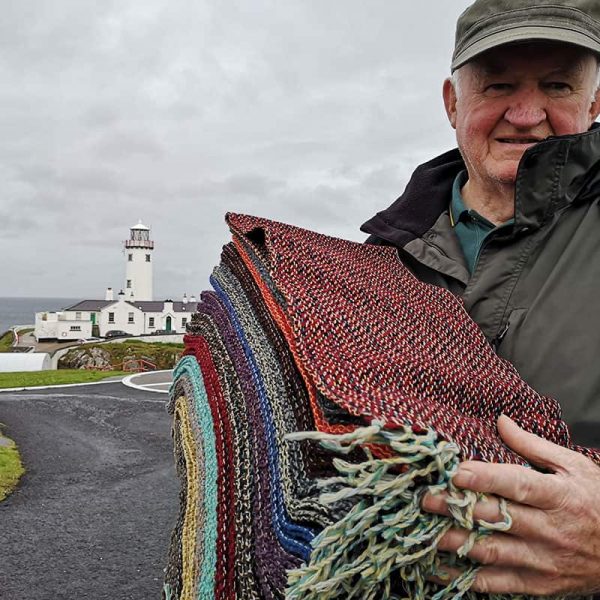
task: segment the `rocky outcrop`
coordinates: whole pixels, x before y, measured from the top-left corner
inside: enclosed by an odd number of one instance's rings
[[[72,349],[58,359],[57,368],[62,369],[95,369],[106,370],[110,368],[117,370],[131,371],[172,369],[181,357],[183,346],[161,343],[148,343],[140,341],[129,341],[125,343],[117,343],[86,345]]]
[[[85,348],[71,350],[66,355],[59,359],[58,367],[69,369],[93,369],[106,370],[112,368],[111,358],[111,354],[99,347],[93,347],[91,348]]]

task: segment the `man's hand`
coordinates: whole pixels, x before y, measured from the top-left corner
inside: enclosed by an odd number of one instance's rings
[[[495,533],[477,542],[467,556],[482,565],[472,589],[479,592],[540,595],[563,594],[590,594],[600,591],[600,468],[584,456],[540,438],[523,430],[507,417],[502,416],[497,423],[502,440],[530,463],[550,472],[546,474],[522,466],[468,461],[461,464],[453,480],[456,486],[493,495],[476,506],[475,518],[490,521],[502,521],[497,496],[506,497],[513,524],[507,533]],[[467,540],[468,531],[452,528],[441,540],[439,550],[454,552]],[[422,506],[430,512],[449,514],[443,495],[427,494]]]

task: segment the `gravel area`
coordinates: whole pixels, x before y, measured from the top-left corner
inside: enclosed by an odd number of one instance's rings
[[[163,574],[171,529],[177,514],[178,488],[173,461],[170,433],[171,420],[165,409],[166,396],[127,388],[119,383],[92,386],[0,394],[0,421],[6,425],[5,431],[19,446],[26,472],[16,492],[0,505],[0,597],[4,600],[58,600],[73,598],[99,600],[160,600]]]

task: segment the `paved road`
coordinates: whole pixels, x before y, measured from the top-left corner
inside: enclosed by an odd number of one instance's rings
[[[18,443],[28,472],[17,491],[0,505],[0,599],[5,600],[60,600],[64,599],[119,600],[142,600],[159,599],[170,534],[178,506],[178,488],[173,465],[169,415],[165,411],[165,395],[128,388],[119,383],[83,387],[0,394],[0,422],[7,425],[6,433]]]

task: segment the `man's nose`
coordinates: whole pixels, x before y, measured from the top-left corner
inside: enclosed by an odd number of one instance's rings
[[[511,97],[511,103],[504,116],[505,120],[515,127],[522,129],[536,127],[546,119],[546,97],[540,90],[528,88],[519,91]]]

